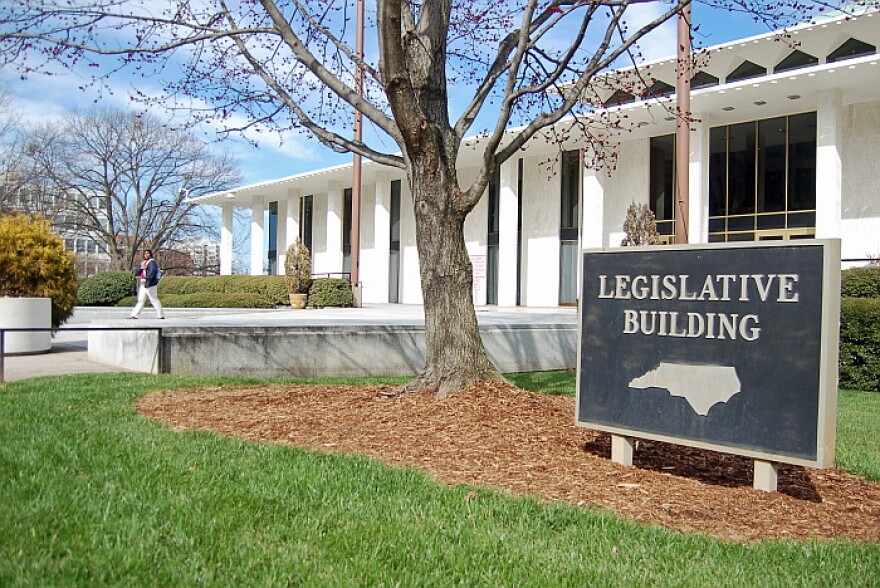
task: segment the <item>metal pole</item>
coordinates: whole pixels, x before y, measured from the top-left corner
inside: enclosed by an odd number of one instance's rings
[[[689,1],[681,10],[678,17],[677,38],[678,43],[677,58],[677,73],[676,96],[677,101],[675,167],[676,184],[675,197],[676,206],[675,213],[675,243],[688,244],[689,210],[689,176],[690,130],[691,116],[690,105],[691,65],[691,5]]]
[[[355,306],[361,307],[361,290],[359,272],[361,195],[362,173],[362,159],[360,154],[355,153],[353,160],[352,211],[351,216],[352,220],[350,240],[351,248],[351,279],[355,301]],[[359,60],[364,60],[364,0],[357,0],[356,23],[356,53]],[[362,141],[362,113],[356,107],[354,125],[354,140],[357,144]],[[355,89],[358,96],[363,96],[363,70],[359,61],[356,65]]]
[[[5,330],[0,329],[0,384],[5,384]]]

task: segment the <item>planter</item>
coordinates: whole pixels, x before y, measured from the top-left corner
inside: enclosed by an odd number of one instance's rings
[[[26,298],[0,297],[0,328],[51,328],[51,298]],[[25,332],[5,333],[4,344],[4,353],[9,354],[26,354],[43,353],[51,350],[51,332],[46,331],[38,332]]]
[[[290,305],[292,309],[303,309],[306,307],[307,299],[308,294],[296,293],[298,294],[290,293],[289,295]]]

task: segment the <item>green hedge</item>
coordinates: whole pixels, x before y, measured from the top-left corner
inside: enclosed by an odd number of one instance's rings
[[[841,302],[840,361],[840,377],[839,384],[841,388],[856,389],[880,392],[880,298],[845,298]]]
[[[843,297],[866,298],[880,298],[880,266],[867,266],[844,270],[841,274],[841,289]]]
[[[270,300],[276,305],[289,305],[288,290],[283,276],[263,276],[229,275],[227,276],[195,277],[165,277],[159,282],[158,293],[161,298],[171,295],[185,295],[201,293],[236,294],[251,294],[261,296]]]
[[[77,304],[84,306],[114,306],[122,299],[129,296],[136,295],[137,289],[137,280],[133,273],[122,271],[107,271],[87,278],[78,287]]]
[[[172,308],[260,308],[267,309],[274,308],[278,305],[272,300],[260,294],[237,293],[201,292],[190,294],[178,294],[160,295],[160,301],[163,307]],[[133,296],[121,300],[117,305],[131,307],[136,303],[137,297]]]
[[[353,295],[348,280],[335,278],[321,278],[313,281],[309,290],[308,301],[308,305],[315,308],[332,307],[352,307],[354,303]]]

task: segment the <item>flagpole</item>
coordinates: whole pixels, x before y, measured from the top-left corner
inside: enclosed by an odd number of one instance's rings
[[[690,97],[692,52],[691,45],[691,3],[689,2],[679,11],[677,31],[677,74],[676,93],[677,111],[676,122],[675,175],[676,179],[675,202],[675,243],[688,244],[689,212],[689,170],[691,113],[690,108]]]
[[[351,281],[355,302],[355,306],[360,307],[362,303],[361,298],[362,293],[359,273],[360,241],[360,228],[362,169],[362,158],[360,154],[354,153],[353,160],[352,199],[350,246],[351,244]],[[356,54],[360,62],[356,63],[355,86],[356,91],[359,96],[363,96],[363,69],[360,64],[364,57],[364,0],[357,0],[356,21]],[[359,144],[362,140],[362,112],[355,108],[354,123],[354,141]]]

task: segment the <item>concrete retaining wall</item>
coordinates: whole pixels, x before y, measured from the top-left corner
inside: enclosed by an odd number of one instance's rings
[[[184,375],[229,375],[263,377],[295,376],[300,377],[408,375],[416,374],[425,364],[424,328],[420,326],[206,327],[171,327],[163,330],[161,371]],[[502,372],[512,372],[572,369],[576,366],[577,330],[575,325],[491,325],[480,328],[489,357]],[[156,334],[147,332],[94,332],[89,334],[89,359],[136,371],[155,372],[158,366]]]

